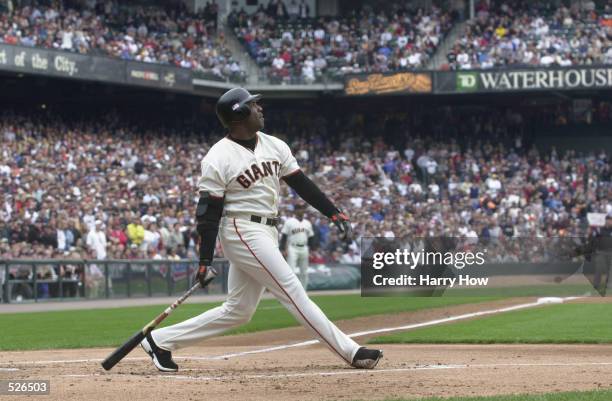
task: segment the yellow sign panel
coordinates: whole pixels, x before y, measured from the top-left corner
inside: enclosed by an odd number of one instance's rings
[[[383,94],[397,92],[428,93],[432,93],[432,80],[430,75],[425,73],[399,73],[392,75],[375,74],[369,75],[364,80],[357,78],[353,78],[348,81],[345,86],[345,93],[348,95]]]

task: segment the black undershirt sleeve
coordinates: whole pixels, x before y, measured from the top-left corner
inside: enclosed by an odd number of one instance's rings
[[[200,238],[199,251],[199,255],[200,263],[208,266],[212,263],[220,221],[223,209],[223,199],[219,198],[214,198],[202,196],[198,204],[198,208],[196,213],[197,229]]]
[[[284,181],[304,200],[324,215],[330,218],[339,211],[333,204],[314,182],[313,182],[301,171],[298,172],[289,176],[283,177]]]
[[[205,265],[209,267],[212,262],[214,255],[214,253],[219,226],[218,220],[216,224],[211,221],[206,222],[198,225],[198,231],[200,238],[200,250],[199,248],[200,262]]]
[[[286,234],[282,234],[280,241],[279,248],[281,250],[285,250],[287,241],[287,236]]]

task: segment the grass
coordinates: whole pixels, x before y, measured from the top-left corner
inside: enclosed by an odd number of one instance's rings
[[[162,311],[165,307],[161,305],[154,306],[102,309],[6,314],[0,314],[0,350],[23,350],[118,346]],[[495,298],[362,298],[358,295],[337,295],[335,296],[318,296],[312,298],[331,320],[348,319],[363,316],[398,313],[453,305],[482,302]],[[297,321],[275,300],[262,300],[251,322],[230,332],[229,334],[244,333],[289,327],[298,325]],[[178,308],[162,325],[173,324],[194,316],[219,305],[221,303],[186,304]]]
[[[612,304],[558,304],[537,308],[511,312],[479,319],[425,328],[383,336],[372,339],[370,343],[612,343]]]
[[[553,393],[533,395],[526,394],[516,395],[495,396],[477,397],[463,397],[441,398],[436,397],[432,398],[410,399],[402,399],[386,400],[389,401],[608,401],[612,399],[612,390],[599,390],[597,391],[573,392]]]

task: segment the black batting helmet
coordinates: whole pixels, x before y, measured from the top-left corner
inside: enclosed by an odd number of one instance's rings
[[[246,89],[239,87],[237,88],[233,88],[222,95],[217,102],[216,107],[216,112],[219,119],[224,126],[224,127],[228,127],[231,122],[236,122],[246,120],[250,113],[249,103],[261,98],[260,94],[251,95]]]

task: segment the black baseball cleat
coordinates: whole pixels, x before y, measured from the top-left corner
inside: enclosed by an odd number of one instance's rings
[[[376,366],[383,355],[382,350],[369,349],[365,347],[361,347],[356,353],[351,364],[354,367],[360,369],[372,369]]]
[[[172,356],[170,351],[164,350],[158,347],[155,343],[150,333],[148,333],[145,339],[143,339],[140,345],[147,354],[152,358],[153,362],[157,369],[163,372],[174,372],[178,371],[178,365],[172,360]]]

